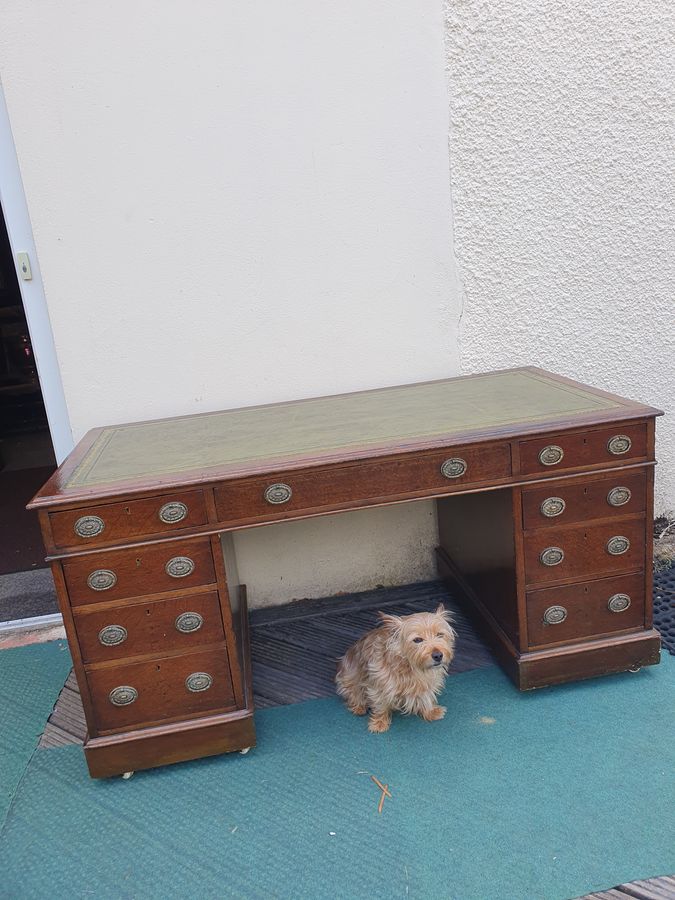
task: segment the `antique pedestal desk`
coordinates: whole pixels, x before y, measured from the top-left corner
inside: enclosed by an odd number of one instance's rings
[[[39,514],[88,724],[85,752],[91,775],[99,777],[248,747],[255,743],[245,589],[238,581],[232,531],[276,522],[418,499],[435,499],[438,516],[438,570],[459,587],[485,629],[500,661],[521,690],[658,663],[660,639],[651,622],[651,545],[655,418],[660,411],[531,367],[441,381],[91,430],[30,504]]]

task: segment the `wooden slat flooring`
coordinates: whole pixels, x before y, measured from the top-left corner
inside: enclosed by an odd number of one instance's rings
[[[493,664],[494,658],[441,581],[314,600],[306,600],[282,606],[251,611],[251,646],[255,704],[258,709],[332,696],[335,692],[334,679],[336,661],[359,636],[376,624],[378,609],[403,615],[422,610],[434,610],[440,601],[453,612],[454,626],[458,634],[457,653],[450,670],[450,675]],[[77,684],[71,672],[58,698],[40,741],[40,747],[50,748],[83,743],[87,731]],[[576,900],[675,900],[675,877],[666,876],[620,885],[607,891],[590,894]]]

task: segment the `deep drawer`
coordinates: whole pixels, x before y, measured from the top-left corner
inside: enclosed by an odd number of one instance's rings
[[[525,475],[531,474],[546,475],[555,471],[611,464],[618,465],[628,460],[633,460],[647,457],[647,426],[643,423],[611,426],[603,429],[574,432],[565,432],[531,440],[521,441],[519,445],[521,473]]]
[[[509,478],[511,471],[510,448],[508,444],[462,447],[438,451],[426,451],[392,459],[371,460],[348,466],[320,468],[298,472],[278,473],[272,478],[256,478],[233,481],[220,486],[215,491],[217,514],[220,522],[238,522],[272,517],[287,518],[293,515],[350,505],[359,505],[424,494],[447,493],[467,485]]]
[[[103,610],[80,607],[74,617],[79,646],[85,663],[124,658],[142,654],[165,653],[180,649],[190,650],[203,644],[213,644],[225,640],[218,595],[215,591],[162,600],[155,600]]]
[[[529,592],[527,596],[527,614],[528,640],[530,647],[560,642],[580,640],[616,631],[644,627],[645,605],[645,574],[638,574],[604,579]]]
[[[187,491],[153,497],[49,513],[49,518],[54,542],[57,547],[69,547],[90,546],[127,539],[171,533],[184,528],[195,527],[205,524],[208,520],[203,491]]]
[[[214,567],[209,537],[180,541],[174,541],[139,547],[67,558],[63,562],[63,570],[71,604],[75,606],[207,585],[215,582]]]
[[[567,579],[643,570],[645,561],[645,523],[643,519],[615,523],[549,528],[526,533],[524,543],[526,581],[528,585],[546,584]]]
[[[645,471],[615,473],[599,478],[548,483],[545,487],[527,488],[522,491],[524,529],[550,527],[621,515],[644,513],[646,502],[646,476]]]
[[[87,675],[94,708],[96,723],[99,730],[115,730],[170,718],[189,717],[217,710],[227,710],[235,707],[226,649],[223,645],[217,649],[140,662],[89,670]]]

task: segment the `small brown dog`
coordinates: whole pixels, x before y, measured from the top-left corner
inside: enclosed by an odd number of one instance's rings
[[[380,612],[381,626],[369,632],[357,641],[339,661],[336,678],[337,692],[346,699],[348,708],[356,715],[363,715],[370,709],[369,728],[370,732],[385,732],[390,728],[392,711],[418,715],[427,721],[442,719],[447,709],[437,704],[437,697],[443,686],[448,667],[454,655],[455,633],[450,625],[448,613],[441,604],[434,613],[418,613],[401,617]]]

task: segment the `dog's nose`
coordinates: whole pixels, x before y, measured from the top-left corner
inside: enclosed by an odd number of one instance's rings
[[[443,653],[439,651],[434,651],[432,654],[432,658],[434,662],[439,663],[443,660]]]

